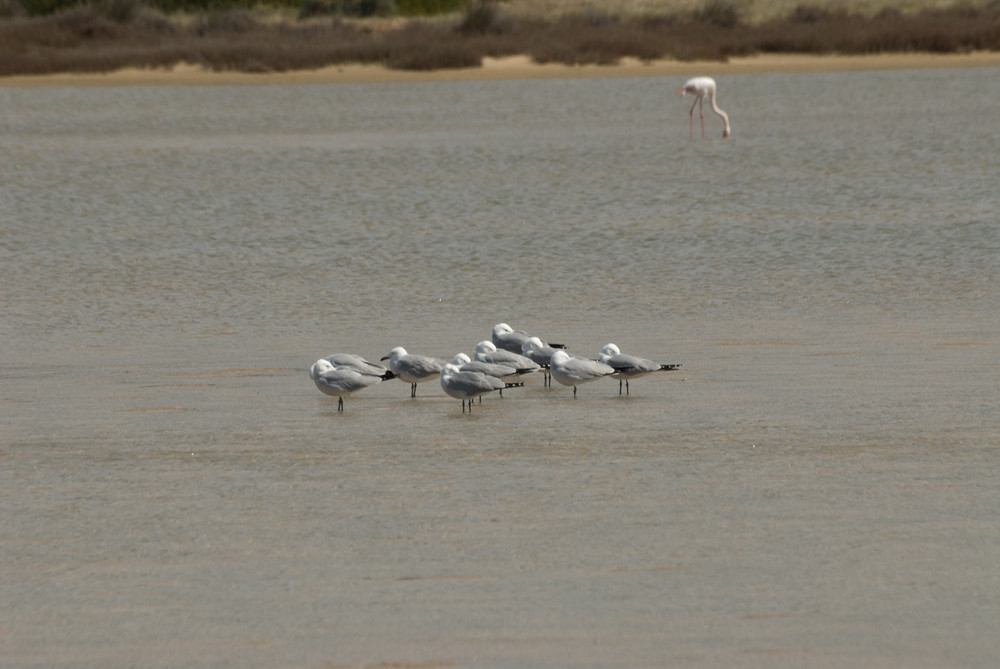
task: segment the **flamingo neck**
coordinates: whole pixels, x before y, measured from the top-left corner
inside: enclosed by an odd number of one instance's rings
[[[726,138],[731,134],[731,127],[729,118],[727,113],[724,111],[717,105],[714,94],[709,94],[709,99],[710,105],[713,111],[723,119],[725,125],[723,137]]]

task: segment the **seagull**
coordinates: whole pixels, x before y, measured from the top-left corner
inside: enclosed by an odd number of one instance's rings
[[[477,360],[473,361],[466,353],[457,353],[451,363],[459,367],[461,371],[472,371],[479,372],[505,380],[510,380],[526,373],[534,372],[536,368],[516,368],[509,365],[485,362]]]
[[[621,353],[619,347],[613,343],[609,343],[603,347],[598,357],[598,360],[614,368],[617,372],[611,376],[620,380],[620,395],[622,390],[622,379],[625,384],[625,393],[628,394],[628,380],[659,371],[675,371],[682,365],[678,364],[661,364],[647,359]]]
[[[616,371],[613,367],[598,361],[572,357],[566,351],[558,350],[550,357],[549,370],[552,377],[562,385],[573,386],[573,396],[576,397],[577,385],[595,380],[615,373]]]
[[[438,376],[446,362],[432,357],[407,353],[406,349],[402,347],[395,347],[390,351],[389,355],[382,357],[381,360],[389,360],[389,366],[394,375],[402,380],[411,384],[411,398],[415,396],[417,384],[429,380]]]
[[[480,372],[489,376],[493,376],[505,381],[509,381],[521,375],[535,371],[533,368],[524,368],[518,369],[508,365],[491,363],[475,360],[471,360],[467,354],[460,352],[454,358],[451,363],[459,368],[460,371]],[[503,389],[499,389],[499,393],[502,398],[503,395]],[[483,400],[480,396],[480,402]]]
[[[440,373],[440,383],[445,393],[451,397],[462,400],[462,409],[464,414],[467,401],[470,413],[472,412],[473,398],[495,391],[501,391],[506,388],[523,386],[523,383],[508,383],[494,376],[475,371],[461,371],[460,367],[452,362],[444,365]]]
[[[506,323],[499,323],[493,327],[492,340],[493,344],[499,349],[505,350],[516,353],[520,353],[523,342],[528,339],[529,335],[525,332],[521,330],[514,330],[511,326]]]
[[[505,365],[513,367],[517,369],[529,369],[533,371],[539,369],[539,365],[523,355],[504,350],[498,350],[496,346],[490,340],[483,340],[477,344],[474,350],[474,358],[478,361]]]
[[[346,353],[335,353],[324,358],[338,368],[347,367],[353,368],[361,372],[371,374],[382,375],[387,371],[385,367],[376,363],[371,362],[360,356]]]
[[[382,374],[364,373],[352,367],[336,367],[327,358],[321,358],[314,363],[310,369],[309,375],[319,390],[324,394],[338,397],[338,411],[343,411],[343,397],[357,391],[385,380],[393,378],[393,372],[384,370]]]
[[[564,349],[566,347],[559,345],[555,346],[551,344],[546,344],[537,337],[530,337],[522,344],[522,354],[538,364],[543,368],[544,380],[544,385],[551,386],[551,379],[548,370],[551,357],[555,351]]]
[[[530,336],[524,330],[514,330],[511,326],[506,323],[499,323],[493,327],[492,340],[493,344],[499,349],[506,350],[515,353],[522,353],[524,343]],[[566,348],[563,344],[548,344],[555,348]]]
[[[493,344],[499,349],[513,353],[520,353],[523,346],[530,336],[525,330],[516,330],[505,323],[497,323],[493,328]],[[548,344],[554,348],[566,348],[563,344]]]

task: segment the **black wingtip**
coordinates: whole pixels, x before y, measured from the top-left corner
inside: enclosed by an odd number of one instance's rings
[[[660,366],[661,370],[668,371],[675,371],[679,369],[682,365],[678,363],[679,364],[661,364]]]
[[[546,342],[548,343],[546,344],[550,347],[558,349],[566,349],[567,345],[559,343]]]
[[[389,380],[397,377],[396,376],[391,370],[388,370],[380,377],[384,380]]]
[[[505,383],[505,389],[509,388],[518,387],[522,387],[526,384],[523,382],[509,382]]]

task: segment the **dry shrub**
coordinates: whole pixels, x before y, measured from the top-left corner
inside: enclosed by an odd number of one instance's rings
[[[785,21],[773,21],[757,29],[756,48],[764,52],[866,54],[889,52],[924,52],[953,53],[979,49],[1000,49],[1000,22],[983,11],[971,11],[967,7],[908,15],[892,10],[884,10],[871,18],[843,13],[833,13],[815,8],[799,7]]]
[[[696,21],[709,24],[721,28],[733,28],[737,26],[741,23],[742,15],[741,9],[733,2],[729,0],[707,0],[707,2],[694,12],[694,17]]]
[[[619,16],[593,11],[552,20],[513,18],[488,0],[474,5],[453,21],[412,20],[390,30],[374,29],[368,24],[332,19],[287,23],[260,22],[244,10],[208,13],[187,24],[173,23],[146,9],[135,10],[135,0],[101,0],[101,4],[40,18],[15,17],[0,21],[0,75],[79,71],[107,71],[129,66],[163,67],[182,62],[200,63],[209,68],[260,72],[312,68],[345,63],[381,63],[395,69],[424,70],[478,66],[484,56],[530,55],[535,61],[574,64],[612,64],[627,56],[641,59],[718,60],[761,52],[826,53],[874,53],[892,51],[959,52],[973,50],[1000,50],[1000,0],[984,8],[965,7],[913,14],[885,10],[871,18],[802,5],[785,18],[758,25],[730,24],[727,20],[679,15]],[[716,0],[716,8],[725,8],[727,0]]]
[[[468,44],[456,42],[440,42],[436,43],[421,45],[417,48],[393,46],[389,51],[388,57],[385,63],[391,69],[426,71],[444,69],[479,67],[482,62],[482,57],[478,50]]]
[[[500,19],[501,13],[494,2],[480,0],[469,7],[458,26],[458,31],[465,34],[475,34],[482,35],[491,32],[497,32],[501,30]]]
[[[444,28],[414,19],[387,38],[388,52],[385,64],[392,69],[425,71],[429,70],[477,67],[481,65],[482,53],[468,37],[451,28]]]

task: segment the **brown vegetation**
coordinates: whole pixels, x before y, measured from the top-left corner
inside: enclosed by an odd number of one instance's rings
[[[424,70],[479,66],[485,56],[529,55],[536,63],[611,64],[626,56],[640,59],[719,60],[758,53],[865,54],[892,52],[956,53],[977,50],[1000,50],[1000,1],[978,9],[966,6],[910,13],[887,9],[871,17],[801,5],[786,17],[752,24],[744,22],[736,6],[724,0],[711,0],[684,14],[613,15],[591,10],[541,19],[506,11],[495,3],[475,3],[463,14],[444,19],[400,19],[372,23],[335,17],[306,20],[266,21],[246,11],[213,12],[183,22],[129,3],[90,5],[47,17],[14,17],[0,20],[0,75],[111,71],[125,67],[158,68],[189,62],[214,70],[253,72],[282,72],[351,63],[382,64],[395,69]]]

